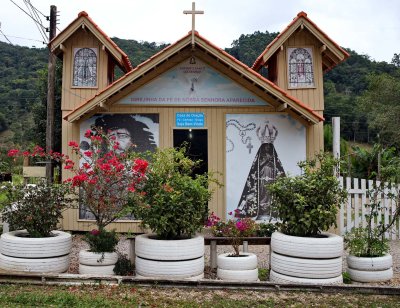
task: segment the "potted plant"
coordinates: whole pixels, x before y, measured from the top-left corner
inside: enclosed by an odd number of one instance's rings
[[[327,154],[318,154],[315,159],[301,162],[297,165],[302,169],[302,174],[294,177],[281,177],[268,186],[273,198],[272,205],[277,210],[279,232],[274,232],[271,237],[271,266],[270,279],[275,282],[306,283],[312,283],[325,284],[338,283],[342,281],[342,268],[343,238],[337,235],[325,232],[332,226],[336,224],[336,216],[339,208],[346,198],[347,193],[340,185],[333,173],[334,168],[339,162]]]
[[[393,262],[392,257],[389,252],[389,242],[385,235],[388,234],[400,215],[399,197],[400,193],[391,183],[383,181],[373,183],[373,187],[367,191],[367,197],[368,203],[364,205],[367,209],[367,214],[365,214],[366,222],[365,226],[354,228],[344,236],[345,246],[349,253],[347,260],[348,272],[351,279],[360,282],[373,282],[390,280],[393,276]],[[388,200],[394,210],[388,217],[386,223],[378,219],[378,216],[384,214],[385,208],[384,199]],[[390,173],[383,172],[385,178],[391,174],[390,169],[385,169]]]
[[[211,228],[214,236],[221,237],[228,237],[235,253],[227,253],[219,254],[217,258],[217,277],[223,280],[244,281],[258,281],[258,262],[257,255],[247,252],[240,252],[239,247],[244,237],[255,236],[258,229],[258,226],[255,221],[250,218],[232,218],[225,222],[220,220],[219,218],[212,213],[207,222],[207,226]]]
[[[135,263],[137,276],[169,278],[187,278],[196,279],[204,276],[204,238],[196,233],[202,230],[204,222],[208,215],[208,202],[212,196],[212,189],[210,185],[218,182],[211,173],[200,175],[192,176],[192,170],[201,162],[192,160],[185,155],[187,149],[183,147],[178,149],[171,148],[159,149],[155,152],[150,154],[150,162],[146,180],[143,186],[137,188],[137,193],[130,200],[131,208],[135,217],[141,219],[143,226],[149,228],[153,233],[136,236],[135,245],[136,258]]]
[[[0,265],[1,269],[9,271],[17,271],[41,273],[59,273],[67,271],[69,264],[72,241],[71,234],[57,230],[57,225],[62,216],[63,211],[71,205],[71,200],[67,197],[68,189],[64,184],[49,184],[45,181],[39,181],[34,185],[27,185],[7,183],[2,185],[1,190],[5,195],[1,202],[3,207],[2,214],[2,219],[9,223],[11,232],[1,234]]]

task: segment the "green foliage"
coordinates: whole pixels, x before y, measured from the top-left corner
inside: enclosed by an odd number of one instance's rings
[[[332,125],[328,124],[327,124],[323,126],[324,132],[324,151],[327,152],[332,152],[333,150],[333,136]],[[349,149],[348,143],[345,139],[341,138],[340,139],[340,152],[341,156],[346,156],[348,153],[348,147]]]
[[[265,268],[258,268],[258,277],[260,281],[268,281],[269,274],[269,270]]]
[[[388,240],[384,238],[379,229],[380,228],[375,229],[371,228],[371,229],[359,227],[360,228],[354,228],[344,236],[345,244],[345,248],[348,249],[350,254],[359,257],[378,257],[382,256],[389,251],[389,247]]]
[[[126,255],[118,253],[118,259],[113,270],[116,275],[126,276],[131,275],[133,275],[134,269],[134,268],[130,261],[127,257]]]
[[[350,279],[350,274],[347,272],[343,272],[342,275],[343,279],[343,283],[346,284],[351,284],[352,282],[351,277]]]
[[[368,84],[368,88],[358,100],[359,108],[367,114],[368,123],[372,129],[376,130],[379,134],[379,142],[386,146],[400,146],[400,127],[399,123],[400,115],[400,104],[398,103],[400,100],[400,80],[388,74],[372,74],[367,77]]]
[[[256,232],[256,235],[260,237],[271,237],[272,233],[278,230],[279,229],[277,225],[274,223],[270,223],[262,222],[258,224],[258,228]]]
[[[248,66],[251,67],[260,54],[263,52],[266,47],[279,33],[270,33],[266,30],[265,33],[257,31],[252,34],[242,35],[238,39],[233,41],[230,48],[226,48],[226,51],[234,57],[244,63]]]
[[[40,181],[35,185],[25,186],[21,184],[17,185],[8,183],[2,186],[0,190],[6,192],[6,198],[1,201],[3,207],[2,214],[3,219],[10,224],[11,229],[26,229],[31,237],[46,237],[51,236],[51,231],[57,229],[57,224],[62,217],[62,212],[72,204],[71,200],[67,197],[68,189],[64,184],[47,184],[46,181]]]
[[[157,235],[160,239],[171,239],[183,237],[189,237],[200,231],[208,215],[208,202],[212,196],[212,190],[208,189],[211,183],[218,183],[212,174],[197,175],[194,179],[191,175],[192,171],[201,161],[194,161],[185,156],[186,149],[182,147],[179,149],[170,148],[164,149],[159,149],[154,153],[148,153],[150,161],[148,177],[143,186],[137,188],[138,194],[133,195],[129,203],[135,216],[142,221],[144,225],[150,227]]]
[[[397,153],[396,148],[393,147],[384,149],[381,145],[375,144],[370,150],[357,146],[352,147],[353,151],[351,155],[351,176],[358,178],[372,179],[376,179],[380,177],[390,181],[400,183],[400,158]],[[378,157],[380,154],[380,170],[381,174],[378,174]]]
[[[273,196],[272,205],[277,210],[277,215],[280,220],[277,224],[284,234],[296,236],[316,236],[322,231],[327,231],[332,225],[336,225],[336,215],[341,203],[345,200],[347,194],[345,190],[341,188],[337,179],[333,174],[334,167],[337,165],[338,161],[326,154],[320,154],[313,160],[300,162],[298,165],[302,170],[302,174],[294,177],[280,177],[273,183],[267,186]]]
[[[119,240],[115,230],[109,231],[104,229],[98,230],[95,229],[85,234],[84,240],[89,244],[91,252],[99,253],[110,252],[114,252]]]

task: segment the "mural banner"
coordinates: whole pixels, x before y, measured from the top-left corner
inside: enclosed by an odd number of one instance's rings
[[[279,176],[295,175],[300,173],[300,168],[296,165],[300,161],[306,159],[306,128],[288,115],[276,114],[226,114],[226,192],[227,212],[232,212],[236,210],[239,217],[250,217],[256,220],[269,220],[275,217],[270,205],[271,198],[266,185],[272,182]],[[231,217],[227,214],[227,218]]]

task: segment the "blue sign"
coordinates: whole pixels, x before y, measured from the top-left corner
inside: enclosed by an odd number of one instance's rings
[[[177,112],[176,115],[176,127],[204,127],[205,123],[205,117],[204,113],[199,112],[193,113],[185,113]]]

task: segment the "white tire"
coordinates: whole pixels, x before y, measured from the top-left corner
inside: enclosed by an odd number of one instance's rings
[[[343,283],[343,280],[342,275],[336,277],[324,279],[318,279],[302,278],[283,275],[272,270],[270,272],[270,281],[274,283],[285,284],[304,284],[319,285],[323,285],[338,284]]]
[[[218,255],[217,260],[217,265],[219,269],[232,270],[251,270],[256,269],[258,264],[257,257],[255,254],[251,253],[240,253],[239,257],[232,256],[232,254],[230,253],[226,253]]]
[[[204,237],[198,235],[190,239],[174,240],[163,240],[153,239],[151,234],[143,234],[135,237],[135,251],[136,255],[142,258],[152,260],[188,260],[198,258],[204,255]]]
[[[204,279],[204,273],[203,273],[199,275],[186,278],[176,278],[180,280],[181,279],[187,281],[196,281]],[[135,278],[140,279],[149,279],[149,277],[147,277],[136,274],[135,277]],[[172,280],[175,278],[168,277],[168,280]],[[156,277],[152,277],[151,279],[158,278]],[[166,278],[160,277],[160,279],[164,279]]]
[[[271,269],[278,273],[289,276],[297,277],[302,278],[311,278],[309,279],[319,278],[323,279],[336,277],[342,274],[342,257],[327,259],[310,259],[286,256],[275,253],[277,252],[272,252],[271,257]]]
[[[69,269],[70,256],[68,255],[63,256],[59,257],[49,258],[35,258],[31,259],[25,258],[19,258],[7,256],[0,254],[0,269],[10,272],[21,272],[44,273],[48,274],[51,273],[60,273],[65,272]]]
[[[26,237],[28,234],[26,230],[19,230],[10,232],[1,235],[1,245],[0,252],[4,255],[12,257],[25,258],[42,258],[63,256],[70,253],[72,246],[72,238],[71,234],[61,231],[51,231],[56,236],[41,238],[36,238]]]
[[[390,268],[385,270],[377,271],[376,270],[372,271],[365,270],[365,271],[361,270],[357,270],[349,268],[347,270],[351,279],[358,282],[377,282],[389,280],[393,278],[393,271],[392,267]]]
[[[367,270],[372,271],[385,270],[391,268],[393,264],[392,256],[389,254],[387,254],[381,257],[358,257],[351,255],[347,256],[347,264],[349,268],[357,270]]]
[[[242,270],[228,270],[217,268],[217,277],[223,280],[240,281],[258,281],[258,269]]]
[[[141,276],[148,277],[170,279],[179,279],[188,278],[200,275],[204,273],[204,256],[196,259],[191,260],[177,261],[159,261],[143,259],[137,256],[136,257],[135,262],[136,270],[136,274]]]
[[[94,266],[99,265],[103,266],[110,265],[115,265],[118,259],[118,254],[115,252],[111,252],[99,253],[91,252],[88,250],[81,250],[79,253],[79,263],[85,265]]]
[[[283,255],[286,255],[296,257],[320,259],[341,257],[343,253],[343,237],[329,233],[322,233],[322,235],[327,237],[302,237],[286,235],[277,231],[271,235],[271,250]]]
[[[113,270],[115,266],[116,265],[105,265],[99,266],[101,265],[94,266],[79,264],[79,274],[98,275],[106,275],[110,276],[111,275],[115,275],[114,271]]]

